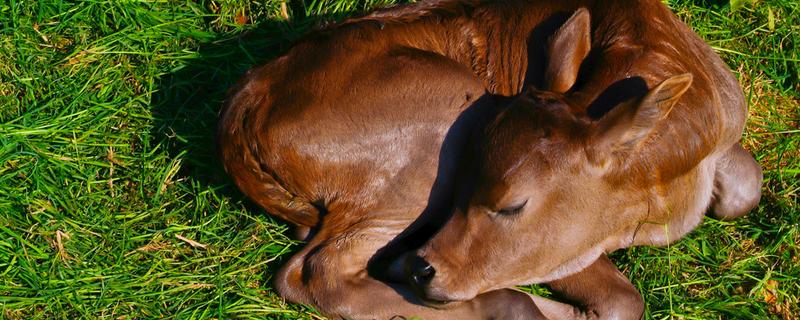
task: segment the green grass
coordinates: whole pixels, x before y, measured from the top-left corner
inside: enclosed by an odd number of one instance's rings
[[[319,318],[312,308],[285,303],[270,287],[274,272],[299,244],[286,238],[287,226],[249,204],[225,177],[214,155],[213,138],[218,110],[228,87],[248,68],[276,56],[316,24],[393,1],[314,0],[292,1],[284,11],[279,0],[161,1],[142,0],[32,1],[6,0],[0,2],[0,319],[137,318]],[[672,0],[668,4],[721,54],[743,83],[751,108],[744,144],[766,169],[762,204],[746,218],[733,222],[707,221],[683,240],[667,248],[641,247],[614,253],[614,259],[647,299],[647,319],[796,319],[800,311],[800,178],[800,1],[775,0],[746,3],[733,13],[729,6],[694,1]]]

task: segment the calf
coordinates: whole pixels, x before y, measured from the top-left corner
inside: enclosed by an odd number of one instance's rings
[[[642,305],[635,290],[601,253],[633,244],[660,244],[672,241],[696,225],[709,202],[718,214],[732,218],[745,212],[757,202],[760,170],[737,144],[747,110],[736,82],[716,55],[656,0],[603,2],[587,1],[433,1],[383,10],[313,34],[279,58],[248,73],[232,93],[221,116],[218,139],[225,168],[246,195],[269,212],[299,226],[308,244],[290,259],[276,277],[276,288],[289,301],[311,304],[327,315],[350,318],[387,318],[397,315],[434,319],[567,317],[615,312],[638,316]],[[399,286],[376,280],[370,266],[383,266],[375,253],[385,253],[402,239],[427,240],[423,235],[449,216],[456,198],[456,211],[442,231],[405,263],[420,300]],[[577,308],[505,288],[531,282],[546,282],[576,303]],[[458,174],[472,130],[490,121],[473,170]],[[503,112],[504,96],[516,95],[528,85],[545,91],[528,91]],[[657,82],[685,72],[693,74],[670,79],[648,91]],[[659,108],[641,108],[648,100]],[[612,295],[622,299],[597,300]],[[475,181],[464,180],[478,172]]]

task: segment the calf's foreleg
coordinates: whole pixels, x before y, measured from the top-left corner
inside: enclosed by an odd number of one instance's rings
[[[537,306],[546,317],[553,320],[594,319],[641,319],[644,311],[644,302],[638,291],[630,282],[616,267],[607,256],[603,255],[590,266],[576,274],[546,284],[568,303],[563,303],[541,297],[534,297]]]
[[[382,240],[372,239],[362,233],[321,240],[315,237],[303,250],[290,259],[277,276],[276,285],[281,295],[289,301],[314,305],[323,313],[334,318],[353,319],[405,319],[413,317],[430,319],[546,319],[539,311],[530,296],[522,292],[509,289],[496,290],[479,295],[475,299],[439,309],[425,306],[410,292],[401,287],[394,287],[370,277],[366,270],[369,254],[375,252],[374,245]]]

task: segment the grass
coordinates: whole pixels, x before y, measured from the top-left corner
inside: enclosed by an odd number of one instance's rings
[[[218,111],[227,89],[247,68],[277,56],[314,25],[394,1],[315,0],[293,1],[283,8],[280,0],[158,1],[152,0],[0,1],[0,319],[268,318],[273,319],[320,318],[312,308],[285,303],[270,286],[274,272],[299,244],[286,238],[287,226],[249,204],[228,181],[214,155],[213,136]],[[796,319],[800,311],[800,191],[800,2],[792,0],[746,1],[734,11],[727,5],[696,1],[670,0],[669,5],[721,54],[740,79],[751,108],[744,143],[765,168],[764,195],[760,206],[744,219],[729,223],[707,219],[700,228],[681,241],[666,248],[640,247],[614,253],[614,260],[641,291],[647,303],[646,319]]]

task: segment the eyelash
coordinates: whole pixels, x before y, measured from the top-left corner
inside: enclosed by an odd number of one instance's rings
[[[522,203],[522,204],[512,208],[506,208],[502,209],[497,212],[498,215],[507,215],[505,216],[511,215],[515,215],[519,213],[520,213],[527,203],[527,199],[526,201]]]

